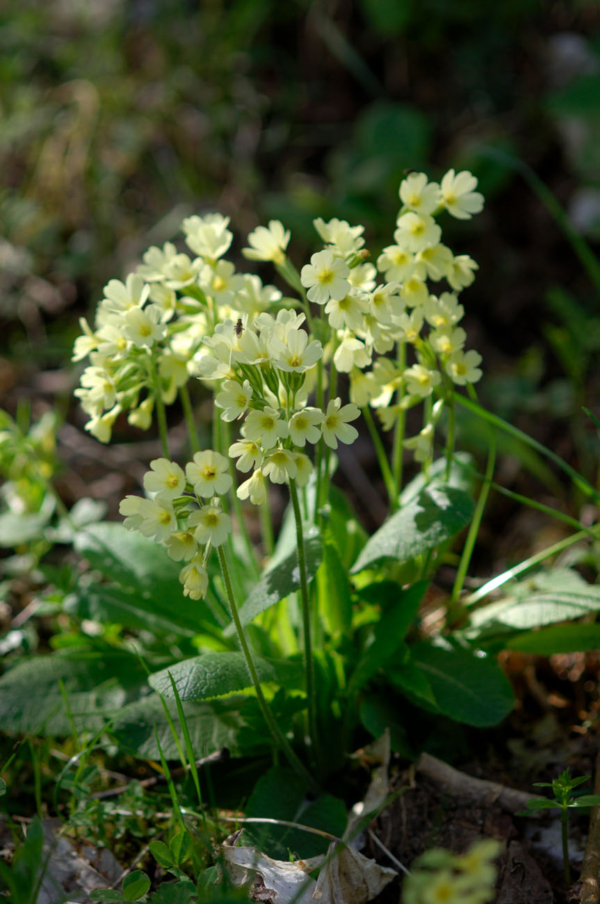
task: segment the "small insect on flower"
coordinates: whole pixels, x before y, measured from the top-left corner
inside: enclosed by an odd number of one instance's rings
[[[244,330],[244,326],[241,318],[238,318],[234,329],[236,336],[240,337],[242,334]]]

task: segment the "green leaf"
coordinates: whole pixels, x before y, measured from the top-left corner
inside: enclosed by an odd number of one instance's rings
[[[75,726],[80,730],[97,731],[127,704],[136,699],[146,684],[146,675],[137,657],[130,653],[103,648],[95,650],[74,649],[51,655],[39,656],[21,660],[0,678],[0,722],[4,731],[12,733],[40,733],[51,736],[71,734],[71,728],[59,684],[63,680]]]
[[[544,798],[535,798],[526,802],[526,806],[528,810],[535,811],[545,809],[553,809],[560,808],[560,805],[555,801]]]
[[[243,652],[215,652],[205,654],[177,663],[150,676],[149,683],[163,697],[174,698],[175,694],[169,677],[170,673],[182,701],[199,700],[221,696],[253,686]],[[268,682],[298,686],[302,681],[302,668],[300,664],[282,661],[275,663],[254,655],[254,662],[261,683]]]
[[[7,791],[7,787],[6,782],[2,779],[0,779],[0,796],[4,796],[5,795]]]
[[[139,870],[135,870],[127,875],[123,881],[122,887],[125,900],[130,901],[135,901],[144,896],[150,888],[151,882],[148,876],[143,872]]]
[[[127,900],[122,893],[110,888],[105,889],[95,890],[89,893],[90,900],[101,902],[104,901],[110,904],[122,904]]]
[[[411,647],[412,662],[423,670],[431,686],[437,706],[443,714],[459,722],[481,727],[497,725],[512,709],[514,702],[512,687],[506,676],[493,657],[459,647],[435,645],[427,642],[421,642]]]
[[[388,699],[385,699],[378,695],[373,694],[364,698],[361,703],[360,710],[361,723],[374,738],[380,738],[388,728],[390,735],[391,747],[395,752],[408,759],[414,759],[415,753],[409,741],[407,727],[400,719],[398,706]]]
[[[88,619],[102,623],[111,623],[137,629],[145,628],[156,633],[172,633],[189,637],[197,635],[203,627],[204,604],[200,603],[197,609],[182,606],[181,585],[173,586],[170,595],[157,599],[149,592],[99,584],[92,584],[70,594],[65,601],[64,608],[67,613],[79,619]]]
[[[191,838],[187,831],[180,831],[171,838],[169,843],[169,847],[175,866],[180,866],[190,856],[191,850]]]
[[[386,677],[392,685],[405,692],[409,699],[416,698],[414,702],[422,702],[438,709],[430,682],[424,670],[410,660],[404,664],[386,668]]]
[[[174,864],[173,857],[169,848],[164,842],[158,841],[152,841],[149,845],[150,851],[159,865],[165,869],[171,868]]]
[[[579,807],[600,806],[600,795],[583,795],[573,800],[575,801],[569,803],[569,807]]]
[[[600,587],[591,585],[580,591],[559,591],[536,592],[521,598],[514,596],[486,606],[472,613],[470,621],[471,627],[479,629],[499,626],[517,629],[529,629],[578,618],[587,614],[600,611]]]
[[[328,526],[323,533],[323,561],[317,573],[317,581],[319,592],[319,604],[329,633],[334,635],[347,633],[351,630],[352,618],[352,603],[348,581],[347,571],[344,567],[340,558],[331,527]]]
[[[574,624],[558,625],[520,634],[507,641],[506,646],[510,649],[536,655],[549,656],[560,653],[580,652],[591,651],[600,649],[600,624]]]
[[[414,620],[428,583],[421,580],[404,592],[396,584],[396,599],[389,604],[374,629],[373,641],[364,653],[348,683],[348,696],[361,689],[369,679],[385,666],[401,645]]]
[[[240,619],[243,625],[249,624],[255,617],[294,592],[300,590],[300,572],[297,557],[297,552],[294,548],[282,561],[271,562],[265,571],[260,581],[250,594],[240,609]],[[321,563],[322,557],[322,544],[316,528],[312,528],[309,537],[305,536],[306,562],[307,574],[309,582],[313,579]],[[232,636],[235,632],[235,627],[232,622],[224,631],[225,636]]]
[[[180,566],[169,557],[165,548],[135,531],[127,531],[120,522],[105,522],[89,526],[76,536],[75,549],[89,562],[91,566],[113,581],[124,587],[129,587],[134,590],[145,588],[155,593],[157,597],[172,592],[173,586],[179,584],[178,578]]]
[[[270,750],[270,737],[261,722],[262,715],[255,698],[235,695],[222,700],[214,700],[209,703],[184,703],[183,707],[193,747],[198,757],[203,757],[226,747],[232,757]],[[167,760],[179,760],[179,755],[162,703],[166,704],[178,734],[181,730],[176,703],[172,700],[163,700],[156,694],[124,708],[110,728],[110,733],[125,750],[146,759],[158,759],[159,753],[154,732],[155,724],[164,755]]]
[[[247,816],[285,820],[320,829],[340,837],[344,832],[347,822],[346,808],[343,801],[329,794],[321,794],[314,802],[306,799],[306,786],[290,769],[275,766],[259,779],[254,788],[245,810]],[[329,845],[327,839],[286,826],[256,825],[245,829],[255,840],[258,847],[269,856],[279,859],[289,859],[289,850],[303,859],[325,853]]]
[[[473,502],[465,491],[441,483],[433,482],[421,490],[418,496],[393,515],[369,540],[352,569],[352,573],[357,573],[383,558],[391,558],[401,563],[430,549],[434,549],[452,537],[468,523],[473,511]]]

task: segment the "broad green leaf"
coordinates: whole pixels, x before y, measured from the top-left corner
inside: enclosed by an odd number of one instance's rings
[[[146,686],[146,675],[137,657],[130,653],[106,649],[99,650],[76,649],[54,654],[23,659],[0,678],[0,723],[4,731],[12,733],[40,733],[51,736],[71,734],[71,730],[58,680],[63,680],[75,725],[78,729],[96,731],[131,701],[138,698],[141,690]]]
[[[227,747],[230,756],[237,757],[249,753],[265,752],[273,745],[255,698],[236,695],[224,699],[201,703],[184,702],[183,707],[193,748],[199,758]],[[179,760],[179,754],[163,706],[163,702],[167,707],[177,732],[181,737],[181,729],[175,700],[162,700],[157,693],[124,708],[109,728],[109,732],[125,750],[146,759],[159,759],[159,753],[154,731],[155,724],[164,755],[167,760]]]
[[[352,621],[352,604],[347,572],[342,563],[330,525],[325,530],[323,537],[323,561],[317,573],[317,582],[319,594],[319,607],[325,621],[329,633],[335,635],[350,632]]]
[[[163,547],[135,532],[127,531],[121,523],[107,522],[93,525],[78,533],[74,547],[93,567],[107,577],[111,585],[95,584],[78,590],[67,599],[65,608],[80,618],[111,622],[135,628],[146,628],[157,633],[175,633],[191,637],[202,630],[203,622],[208,617],[208,609],[202,601],[193,606],[185,604],[179,577],[180,565],[171,559]]]
[[[473,629],[488,629],[493,626],[525,630],[579,618],[592,612],[600,612],[600,587],[589,585],[581,591],[558,590],[543,592],[535,592],[524,598],[510,597],[477,610],[471,614],[470,624]]]
[[[486,654],[450,646],[437,646],[427,642],[421,642],[411,647],[412,662],[423,670],[430,684],[440,712],[456,721],[481,727],[498,724],[512,710],[514,699],[511,684],[494,658]]]
[[[429,481],[420,470],[404,487],[399,498],[400,505],[404,506],[416,498],[429,482],[433,481],[440,482],[446,470],[446,456],[435,459],[429,470]],[[446,485],[459,489],[471,494],[475,483],[473,475],[473,455],[463,452],[457,452],[451,468],[449,480],[445,481]]]
[[[171,674],[181,700],[200,700],[221,696],[250,687],[252,683],[243,652],[209,652],[178,663],[149,676],[149,684],[164,697],[175,698],[169,674]],[[302,681],[302,668],[300,664],[281,661],[275,663],[254,655],[254,663],[261,683],[274,682],[296,686]]]
[[[152,841],[149,845],[150,851],[157,862],[163,868],[167,869],[175,865],[174,862],[173,857],[169,848],[164,842],[158,841]]]
[[[462,490],[441,483],[433,482],[422,489],[418,496],[393,515],[369,540],[352,569],[352,573],[357,573],[383,558],[391,558],[401,563],[426,551],[437,547],[452,537],[469,523],[474,506],[471,498]]]
[[[361,703],[360,710],[361,723],[374,738],[380,738],[388,728],[390,735],[391,747],[395,752],[408,759],[414,759],[415,753],[409,741],[408,727],[404,723],[399,715],[399,708],[390,700],[374,694],[364,698]]]
[[[347,813],[343,801],[329,794],[322,794],[314,801],[306,800],[306,785],[289,768],[274,766],[256,783],[245,810],[246,816],[283,820],[297,823],[326,831],[341,837],[347,825]],[[325,853],[329,845],[328,839],[285,826],[258,825],[247,827],[247,831],[255,840],[258,847],[266,854],[276,859],[288,859],[290,850],[298,857],[303,859]]]
[[[374,675],[382,668],[385,668],[392,656],[398,650],[414,620],[428,583],[421,580],[405,591],[398,587],[396,598],[387,607],[374,629],[373,641],[364,653],[348,683],[348,695],[355,693]]]
[[[116,582],[123,588],[135,591],[146,590],[156,599],[173,596],[175,590],[179,588],[179,604],[183,609],[183,599],[179,582],[180,565],[172,560],[168,555],[165,548],[135,531],[127,531],[120,522],[104,522],[87,527],[77,535],[74,548],[95,568],[110,580]]]
[[[12,512],[0,513],[0,548],[11,548],[40,538],[53,512],[48,513],[16,514]]]
[[[386,677],[392,685],[407,693],[409,698],[415,698],[415,703],[421,701],[434,707],[437,708],[435,698],[429,681],[427,675],[424,670],[409,660],[405,664],[386,668]]]
[[[511,638],[505,645],[510,649],[537,655],[548,656],[559,653],[580,652],[591,651],[600,649],[600,624],[590,624],[574,623],[576,624],[557,625],[523,633]]]
[[[135,870],[127,875],[123,881],[122,885],[123,895],[127,901],[134,901],[144,896],[150,888],[151,882],[148,876],[143,872],[139,870]]]
[[[334,485],[331,485],[329,491],[329,500],[330,508],[328,516],[337,550],[344,567],[348,570],[368,540],[368,534],[362,526],[346,495]]]
[[[295,547],[287,557],[274,565],[270,563],[257,586],[252,591],[240,609],[240,618],[243,625],[249,624],[255,617],[292,593],[300,590],[300,571]],[[309,582],[313,579],[321,563],[322,557],[322,543],[315,527],[305,540],[307,573]],[[225,630],[224,635],[229,636],[235,633],[235,628],[232,622]]]

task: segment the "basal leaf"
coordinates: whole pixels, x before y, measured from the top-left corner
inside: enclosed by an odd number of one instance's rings
[[[406,724],[402,721],[397,705],[379,695],[366,695],[361,702],[360,711],[361,722],[374,738],[380,738],[389,729],[392,749],[407,759],[413,759],[415,754],[409,740],[409,734]]]
[[[491,656],[460,647],[434,645],[427,642],[421,642],[411,647],[412,662],[423,670],[430,684],[439,711],[456,721],[480,727],[496,725],[512,710],[514,699],[511,684],[495,659]]]
[[[342,800],[329,794],[322,794],[315,800],[311,801],[306,798],[306,785],[288,768],[274,766],[256,783],[245,809],[246,816],[275,819],[296,822],[341,836],[346,828],[347,820],[346,808]],[[326,853],[329,844],[328,840],[287,826],[255,825],[247,832],[265,854],[277,859],[288,859],[290,850],[303,859]]]
[[[520,597],[513,596],[486,606],[472,613],[470,623],[472,628],[481,629],[488,629],[492,626],[525,630],[579,618],[592,612],[600,612],[600,586],[589,585],[579,590],[563,590],[559,589],[532,593],[528,596]]]
[[[283,560],[269,566],[265,571],[260,581],[250,594],[240,609],[240,618],[243,625],[249,624],[255,617],[300,588],[300,571],[295,547]],[[307,572],[309,582],[313,579],[322,559],[322,543],[315,527],[307,537],[305,531],[305,539]],[[225,635],[230,636],[236,631],[232,623],[225,630]]]
[[[265,726],[255,698],[235,695],[224,699],[201,703],[185,702],[183,708],[193,748],[199,758],[226,748],[233,757],[268,751],[272,745],[272,739]],[[126,751],[145,759],[159,759],[154,726],[166,760],[178,760],[179,754],[162,704],[166,705],[178,733],[181,737],[181,730],[176,702],[172,700],[162,700],[157,693],[124,708],[112,724],[108,731]]]
[[[103,522],[92,525],[78,533],[75,542],[75,548],[90,564],[93,568],[101,572],[106,578],[119,584],[122,588],[136,591],[145,590],[151,593],[153,598],[158,600],[164,597],[172,597],[175,590],[179,590],[180,606],[182,602],[181,588],[178,580],[180,565],[169,558],[165,548],[136,532],[126,530],[120,522]]]
[[[221,696],[250,687],[252,683],[243,652],[209,652],[178,663],[150,676],[149,684],[164,697],[174,698],[173,688],[169,676],[170,672],[182,701],[199,700]],[[275,663],[254,655],[254,663],[261,682],[273,682],[297,685],[302,681],[302,668],[300,664],[284,662]]]
[[[374,629],[373,641],[363,655],[349,681],[348,694],[355,693],[380,669],[385,667],[390,659],[402,644],[405,637],[414,620],[418,608],[428,584],[421,580],[405,591],[397,586],[396,599],[389,604]]]
[[[317,582],[319,590],[320,609],[325,620],[328,631],[333,635],[349,632],[352,624],[352,603],[347,573],[343,565],[330,526],[324,531],[323,542],[323,561],[317,573]]]
[[[137,698],[146,684],[146,675],[137,657],[130,653],[105,649],[97,651],[75,650],[22,660],[0,677],[0,723],[4,731],[12,733],[40,733],[51,736],[71,734],[71,729],[59,683],[63,681],[75,724],[78,729],[96,731],[128,703]]]
[[[600,649],[600,624],[590,624],[574,623],[576,624],[557,625],[523,633],[511,638],[505,645],[510,649],[538,655],[547,656],[563,653],[591,651]]]
[[[391,558],[399,562],[403,562],[430,549],[434,549],[452,537],[469,522],[473,509],[473,501],[465,491],[439,482],[432,482],[422,489],[416,497],[397,512],[370,538],[353,567],[351,572],[356,573],[384,558]]]
[[[124,898],[128,901],[134,901],[144,896],[150,888],[151,882],[148,876],[143,872],[139,870],[135,870],[127,875],[123,881],[122,887]]]

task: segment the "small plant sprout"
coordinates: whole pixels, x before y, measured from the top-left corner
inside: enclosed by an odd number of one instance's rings
[[[568,768],[550,783],[534,783],[534,787],[541,787],[552,788],[554,798],[541,797],[530,800],[526,805],[528,810],[534,811],[559,808],[561,812],[563,856],[564,862],[564,877],[567,884],[571,884],[571,875],[568,842],[568,809],[573,808],[580,808],[600,805],[600,795],[587,795],[577,796],[573,794],[574,789],[588,781],[591,776],[572,777]]]

